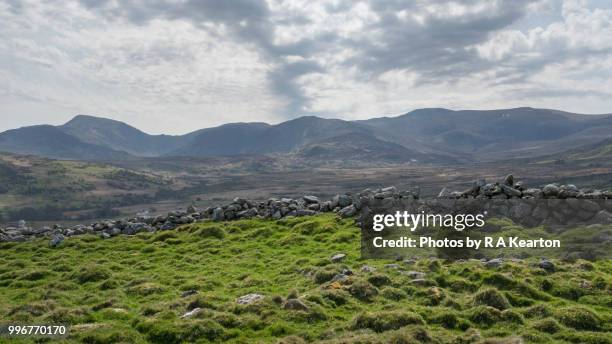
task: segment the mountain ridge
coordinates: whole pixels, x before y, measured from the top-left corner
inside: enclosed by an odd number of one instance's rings
[[[577,114],[558,110],[520,107],[494,110],[453,110],[441,108],[416,109],[398,116],[376,117],[364,120],[329,119],[315,116],[303,116],[276,124],[257,122],[240,122],[196,130],[183,135],[151,135],[123,122],[102,117],[79,114],[64,124],[57,126],[32,126],[0,132],[0,151],[38,155],[48,157],[81,160],[97,160],[128,159],[132,157],[152,157],[179,156],[192,157],[287,154],[305,159],[328,156],[340,160],[362,159],[389,162],[396,155],[398,163],[449,163],[530,157],[558,153],[581,145],[592,144],[612,136],[612,114],[592,115]],[[308,149],[318,146],[320,154],[307,154]],[[326,146],[326,153],[322,153],[321,146]]]

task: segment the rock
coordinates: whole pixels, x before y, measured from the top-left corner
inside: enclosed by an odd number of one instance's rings
[[[354,216],[357,212],[357,210],[354,205],[349,205],[349,206],[342,208],[338,213],[340,216],[344,218]]]
[[[169,221],[166,221],[160,228],[160,230],[172,230],[176,228],[178,226],[174,223]]]
[[[503,263],[502,259],[500,258],[496,258],[488,261],[484,262],[484,266],[488,268],[496,268],[502,265]]]
[[[342,208],[346,207],[352,204],[352,199],[349,195],[343,194],[345,195],[339,195],[338,198],[338,205],[341,209]]]
[[[333,263],[337,263],[342,261],[346,258],[346,254],[342,253],[340,253],[333,255],[330,259],[330,261]]]
[[[600,211],[601,209],[599,205],[599,204],[594,201],[588,200],[580,200],[580,206],[584,211],[595,213]]]
[[[548,184],[542,189],[543,193],[544,196],[548,198],[556,197],[559,193],[560,190],[558,186],[554,184]]]
[[[510,186],[506,185],[502,185],[501,187],[503,192],[504,193],[509,196],[514,197],[520,197],[522,194],[522,192]]]
[[[125,228],[123,231],[124,234],[129,235],[133,235],[139,233],[137,232],[145,231],[148,226],[146,223],[129,223]]]
[[[260,294],[255,293],[251,293],[240,297],[236,300],[236,303],[246,305],[253,304],[262,300],[263,300],[264,296]]]
[[[450,195],[450,193],[446,187],[444,187],[439,193],[437,197],[440,198],[448,198]]]
[[[57,234],[52,236],[49,242],[49,246],[53,248],[58,246],[63,243],[64,239],[65,239],[63,235],[61,234]]]
[[[285,301],[285,302],[282,306],[282,308],[286,310],[305,311],[309,311],[309,307],[299,299],[289,299]]]
[[[200,308],[194,308],[194,309],[182,315],[181,318],[184,319],[193,317],[201,313],[202,309]]]
[[[102,232],[101,234],[101,238],[103,239],[107,239],[111,238],[111,235],[110,234],[106,232]]]
[[[388,269],[399,269],[400,267],[400,265],[395,263],[391,263],[393,264],[385,264],[384,267]]]
[[[512,187],[514,184],[514,178],[512,174],[510,174],[505,177],[503,182],[503,186],[507,186]]]
[[[302,197],[306,204],[319,203],[319,198],[315,196],[309,195]]]
[[[190,205],[187,209],[187,213],[192,214],[198,212],[198,210],[194,205]]]
[[[376,268],[366,265],[365,265],[361,267],[360,271],[362,272],[371,273],[376,271]]]
[[[219,207],[218,207],[213,210],[212,217],[211,217],[213,221],[222,221],[225,219],[224,212],[223,208]]]
[[[198,291],[196,290],[188,290],[184,292],[181,295],[182,298],[188,297],[189,296],[198,294]]]
[[[349,278],[347,275],[340,273],[342,274],[337,274],[332,278],[330,282],[338,282],[343,281]]]
[[[548,272],[554,272],[555,270],[555,264],[548,260],[541,260],[543,261],[539,262],[537,266],[547,271]]]
[[[594,223],[601,224],[612,224],[612,214],[604,210],[601,210],[595,215],[591,221]]]

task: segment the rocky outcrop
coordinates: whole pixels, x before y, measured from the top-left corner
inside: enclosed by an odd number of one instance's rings
[[[351,217],[366,213],[364,209],[390,210],[402,206],[402,202],[413,202],[426,205],[433,199],[420,199],[420,189],[399,191],[394,186],[378,189],[366,189],[356,194],[349,193],[336,195],[326,201],[310,194],[298,199],[288,198],[273,198],[263,201],[255,201],[237,197],[230,203],[200,210],[193,206],[158,216],[142,216],[125,219],[102,221],[86,225],[42,227],[37,229],[29,227],[23,221],[16,227],[0,228],[0,242],[13,241],[18,242],[41,236],[51,237],[50,247],[58,247],[66,237],[83,234],[97,234],[106,239],[119,235],[134,235],[141,232],[150,232],[172,230],[182,225],[205,221],[227,221],[252,218],[279,219],[292,216],[307,216],[328,212],[335,212],[341,217]],[[541,188],[528,188],[511,174],[498,182],[488,182],[483,179],[475,181],[471,187],[462,191],[450,191],[445,187],[434,200],[449,207],[453,207],[456,201],[476,200],[493,202],[487,202],[498,215],[509,217],[524,225],[535,225],[550,221],[562,222],[571,217],[570,221],[603,221],[603,223],[612,223],[612,200],[612,191],[582,190],[573,185],[548,184]]]

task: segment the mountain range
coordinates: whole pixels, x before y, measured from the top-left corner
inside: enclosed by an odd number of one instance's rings
[[[198,130],[181,136],[161,135],[150,135],[122,122],[104,118],[80,115],[61,126],[41,125],[18,128],[0,133],[0,151],[61,159],[82,160],[122,160],[143,157],[183,156],[192,157],[255,155],[285,156],[311,161],[349,161],[403,163],[461,163],[477,161],[492,161],[513,158],[525,158],[555,154],[585,146],[591,147],[604,140],[612,138],[612,115],[583,115],[554,110],[524,107],[498,110],[465,110],[457,111],[439,108],[418,109],[397,117],[383,117],[354,121],[306,116],[273,125],[262,123],[234,123]]]

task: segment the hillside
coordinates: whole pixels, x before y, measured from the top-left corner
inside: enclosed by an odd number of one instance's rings
[[[87,160],[118,160],[125,159],[129,156],[127,153],[114,150],[108,147],[93,144],[85,142],[76,137],[66,133],[57,127],[46,125],[40,125],[11,130],[0,133],[0,152],[9,152],[19,154],[29,154],[58,159]]]
[[[488,267],[478,260],[451,262],[424,258],[395,261],[360,259],[359,232],[350,219],[340,220],[328,215],[278,220],[245,220],[228,223],[203,223],[184,226],[176,230],[116,237],[105,239],[90,235],[69,238],[58,247],[50,248],[45,240],[0,244],[0,316],[6,321],[33,323],[60,323],[72,325],[67,343],[253,343],[389,343],[610,343],[612,339],[611,261],[554,261],[554,269],[543,270],[531,259],[504,259],[501,265]],[[516,225],[500,220],[501,232],[517,230]],[[329,258],[338,253],[347,254],[342,262],[332,262]]]
[[[161,176],[141,171],[135,171],[105,164],[70,161],[54,160],[32,156],[25,156],[2,153],[0,157],[0,222],[24,219],[29,221],[40,220],[68,220],[72,218],[90,218],[114,216],[118,214],[113,208],[153,199],[159,190],[173,188],[173,182]]]

